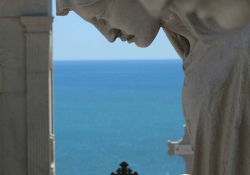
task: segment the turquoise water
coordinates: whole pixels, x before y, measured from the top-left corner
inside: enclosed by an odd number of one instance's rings
[[[184,122],[181,105],[181,94],[184,75],[182,69],[182,60],[157,60],[153,61],[61,61],[54,62],[55,112],[56,158],[56,173],[59,175],[108,175],[117,169],[122,161],[127,161],[131,169],[138,172],[141,175],[178,175],[184,172],[184,162],[181,157],[176,156],[168,157],[167,152],[168,148],[167,143],[168,140],[177,141],[183,137],[184,131],[182,126]]]

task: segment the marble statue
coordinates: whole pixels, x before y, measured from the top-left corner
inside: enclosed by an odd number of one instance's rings
[[[182,98],[184,116],[194,152],[192,175],[246,175],[250,174],[250,58],[250,25],[245,25],[242,29],[235,31],[230,31],[222,28],[216,21],[211,18],[200,20],[197,13],[186,13],[182,6],[177,3],[165,4],[163,0],[156,0],[162,2],[164,8],[159,17],[153,17],[144,9],[139,0],[57,0],[57,11],[58,15],[65,15],[71,10],[78,14],[85,20],[92,24],[106,37],[109,42],[114,42],[118,37],[123,41],[130,43],[134,42],[138,47],[147,47],[152,43],[160,28],[163,28],[168,38],[183,61],[183,69],[185,74],[185,78],[183,88],[183,100]],[[157,6],[153,7],[157,10]]]

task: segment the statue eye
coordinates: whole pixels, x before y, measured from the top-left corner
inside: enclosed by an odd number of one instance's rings
[[[106,18],[106,13],[107,9],[104,9],[102,10],[97,14],[95,16],[97,20],[105,20],[106,19],[105,16]]]

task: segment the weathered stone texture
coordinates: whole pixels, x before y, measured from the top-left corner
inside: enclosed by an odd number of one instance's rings
[[[51,17],[51,0],[0,0],[0,175],[51,175],[54,171],[54,153],[53,146],[54,140],[50,138],[53,134],[53,120],[52,67],[52,53],[51,38],[53,17]]]
[[[0,63],[1,69],[0,73],[1,101],[1,128],[2,129],[1,136],[1,156],[2,166],[0,170],[0,174],[14,174],[12,175],[18,174],[22,175],[27,173],[26,166],[27,153],[27,149],[26,116],[26,71],[25,48],[24,28],[20,21],[19,17],[14,17],[10,18],[6,17],[0,17]]]
[[[53,17],[46,17],[34,16],[32,17],[21,17],[21,22],[25,25],[26,29],[26,49],[27,79],[27,129],[28,151],[28,175],[34,175],[32,174],[39,175],[50,174],[51,166],[48,166],[51,161],[51,157],[52,151],[50,147],[51,145],[50,134],[52,134],[50,131],[50,124],[52,117],[52,104],[51,102],[52,98],[51,85],[52,87],[51,76],[51,72],[52,70],[50,66],[52,61],[51,52],[51,25],[53,21]]]
[[[118,36],[123,41],[133,42],[140,47],[147,47],[152,43],[160,28],[163,28],[168,38],[179,55],[183,60],[183,68],[185,75],[182,97],[183,110],[184,116],[194,152],[192,175],[231,175],[250,174],[250,168],[249,164],[250,156],[250,71],[250,54],[249,50],[250,46],[250,13],[249,8],[250,4],[250,0],[244,0],[240,1],[236,0],[199,0],[173,1],[165,0],[167,6],[157,6],[157,3],[164,4],[164,0],[157,0],[153,1],[145,0],[141,0],[148,8],[152,13],[158,9],[160,16],[156,18],[149,15],[138,1],[126,0],[128,1],[119,0],[115,1],[107,0],[79,0],[75,1],[67,0],[57,0],[59,5],[62,4],[65,6],[58,6],[58,12],[64,11],[73,10],[85,20],[91,23],[107,38],[109,42],[114,42]],[[72,2],[77,2],[73,9]],[[190,6],[188,11],[186,6]],[[234,31],[226,29],[236,29]]]
[[[0,0],[0,16],[42,16],[51,16],[51,0]]]

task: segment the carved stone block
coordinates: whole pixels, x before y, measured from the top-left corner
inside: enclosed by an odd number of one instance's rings
[[[49,138],[53,133],[50,128],[53,128],[52,87],[52,79],[51,75],[52,69],[51,32],[53,17],[51,17],[51,0],[0,0],[0,175],[49,175],[54,172],[54,152],[53,148],[54,142],[54,138]]]
[[[51,0],[0,0],[0,16],[15,16],[36,15],[51,16]]]
[[[0,93],[4,92],[3,91],[3,70],[1,64],[0,66]]]
[[[20,18],[6,18],[0,17],[0,64],[2,68],[2,91],[5,92],[25,92],[26,88],[26,71],[25,46],[25,39],[23,35],[24,31],[24,28],[19,19]]]
[[[26,95],[23,93],[2,93],[1,116],[1,120],[2,124],[1,129],[4,132],[1,132],[1,141],[2,153],[1,157],[2,161],[2,166],[0,172],[1,175],[27,175],[27,161],[26,163],[27,157],[27,138],[26,134],[27,132],[26,125],[27,127],[26,116]]]
[[[0,175],[26,175],[27,173],[26,165],[27,155],[26,118],[26,68],[25,47],[24,28],[20,21],[19,17],[0,17],[0,126],[1,130],[0,143]]]

